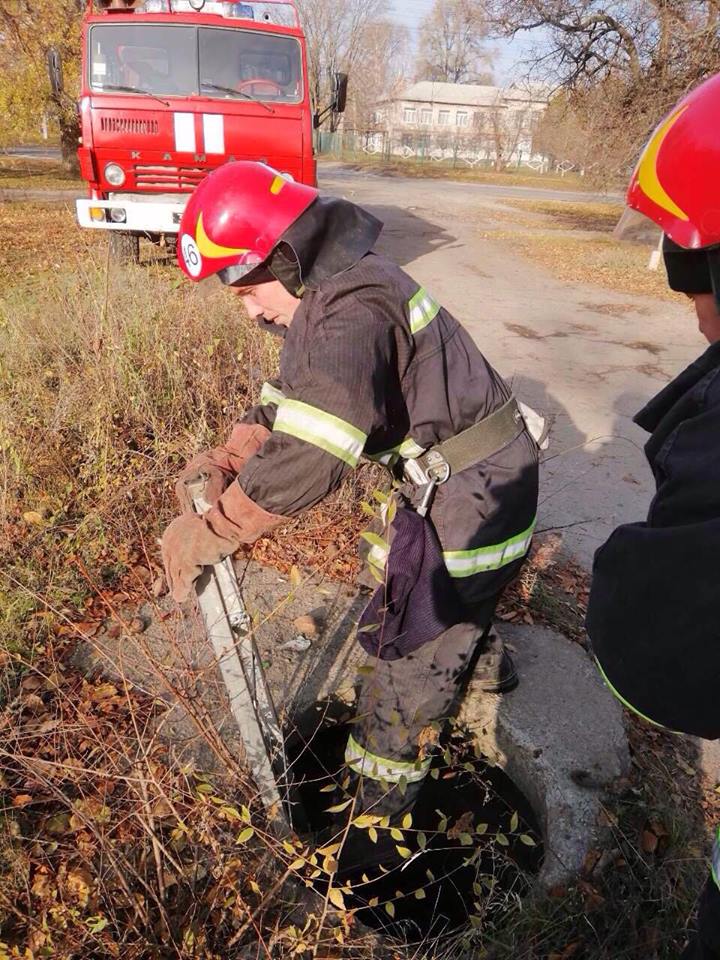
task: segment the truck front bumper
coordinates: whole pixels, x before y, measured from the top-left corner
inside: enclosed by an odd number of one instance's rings
[[[105,229],[154,234],[178,234],[181,216],[190,195],[172,194],[147,196],[136,194],[109,194],[108,200],[80,199],[76,201],[77,220],[80,226],[95,229]]]

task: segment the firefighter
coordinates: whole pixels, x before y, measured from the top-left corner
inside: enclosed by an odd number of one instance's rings
[[[640,159],[628,191],[629,212],[647,216],[664,231],[664,257],[670,287],[691,298],[701,332],[711,346],[637,414],[634,420],[651,435],[644,448],[658,488],[645,521],[619,526],[596,554],[587,621],[592,647],[606,682],[626,706],[647,720],[671,730],[710,739],[720,738],[718,687],[720,677],[720,433],[720,78],[718,74],[686,96],[657,128]],[[720,959],[720,845],[716,840],[712,874],[700,903],[698,934],[683,954],[683,960]]]
[[[345,754],[364,806],[389,816],[411,807],[431,764],[421,753],[418,734],[431,722],[448,715],[472,655],[480,653],[477,674],[487,691],[502,692],[517,682],[514,665],[490,630],[497,599],[524,562],[536,521],[538,452],[512,394],[460,324],[426,290],[390,261],[372,250],[383,226],[373,215],[345,200],[319,196],[318,190],[287,179],[262,163],[228,162],[207,177],[190,198],[179,228],[178,255],[181,268],[195,282],[214,275],[240,296],[248,315],[284,338],[278,378],[263,387],[259,404],[245,412],[225,445],[193,459],[178,482],[178,494],[186,510],[166,530],[161,547],[174,599],[184,601],[201,570],[319,503],[355,469],[362,457],[389,465],[403,481],[387,549],[370,558],[383,582],[374,599],[385,597],[379,616],[389,627],[359,634],[376,667],[361,692],[358,717]],[[204,517],[191,513],[183,485],[201,471],[208,475],[212,508]]]

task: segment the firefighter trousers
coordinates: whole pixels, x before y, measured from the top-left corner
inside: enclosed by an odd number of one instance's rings
[[[462,683],[489,633],[498,597],[468,611],[467,618],[405,657],[397,660],[369,659],[359,697],[357,717],[346,749],[346,761],[352,770],[360,775],[363,804],[387,815],[411,806],[430,768],[431,760],[424,746],[433,740],[432,724],[443,723],[457,711]]]

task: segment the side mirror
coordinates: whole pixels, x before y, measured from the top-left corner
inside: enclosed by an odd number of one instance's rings
[[[322,122],[321,115],[318,111],[313,114],[313,129],[319,129]]]
[[[64,92],[62,60],[57,48],[51,47],[47,53],[47,63],[49,80],[53,98],[55,101],[59,101]]]
[[[341,113],[345,112],[347,103],[348,87],[348,74],[337,71],[334,75],[334,89],[333,108],[336,113]]]

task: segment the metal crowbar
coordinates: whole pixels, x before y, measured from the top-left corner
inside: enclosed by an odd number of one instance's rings
[[[220,669],[229,700],[231,712],[236,722],[244,745],[246,759],[275,832],[283,836],[294,830],[299,832],[304,826],[304,818],[285,747],[285,741],[265,675],[260,655],[253,638],[251,621],[243,602],[234,568],[229,557],[217,564],[207,567],[196,583],[196,592],[204,623]],[[187,489],[196,511],[201,514],[211,508],[204,497],[206,478],[201,477],[188,483]]]

